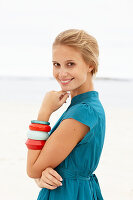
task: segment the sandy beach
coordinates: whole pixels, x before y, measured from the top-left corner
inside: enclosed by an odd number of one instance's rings
[[[26,132],[31,119],[37,119],[37,114],[39,110],[40,105],[40,101],[31,103],[27,101],[28,103],[18,100],[11,101],[11,98],[4,100],[1,97],[0,104],[0,123],[1,127],[0,154],[0,198],[3,200],[36,200],[40,189],[35,183],[34,179],[29,178],[26,173],[26,163],[27,149],[25,145],[26,137]],[[99,164],[97,168],[94,173],[97,175],[100,185],[103,196],[105,200],[133,200],[133,161],[132,157],[133,153],[133,133],[132,128],[133,110],[133,106],[129,105],[125,106],[121,105],[117,106],[105,103],[104,107],[106,115],[106,132],[104,145],[102,153]],[[51,115],[50,119],[51,127],[55,124],[59,117],[70,104],[68,102],[59,109]],[[131,100],[129,97],[129,101]]]

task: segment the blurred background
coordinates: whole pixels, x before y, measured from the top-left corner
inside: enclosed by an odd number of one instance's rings
[[[52,76],[52,44],[56,36],[62,31],[73,28],[82,29],[86,31],[97,39],[100,51],[98,72],[94,81],[94,87],[99,93],[99,97],[106,113],[106,135],[103,150],[98,167],[95,171],[98,178],[103,196],[105,200],[133,200],[133,159],[132,161],[133,149],[132,145],[133,137],[132,132],[133,114],[133,25],[132,21],[133,17],[133,1],[129,0],[114,0],[110,1],[106,0],[77,0],[69,1],[53,0],[45,1],[25,0],[21,1],[13,0],[1,0],[0,3],[0,125],[1,129],[0,152],[0,195],[1,199],[6,200],[12,199],[16,200],[29,199],[36,200],[40,189],[35,183],[33,179],[29,178],[26,173],[26,164],[27,150],[25,142],[27,140],[26,133],[31,120],[36,119],[43,98],[46,92],[52,90],[60,90],[61,88]],[[52,127],[70,103],[70,98],[68,98],[67,103],[51,115],[50,122]]]

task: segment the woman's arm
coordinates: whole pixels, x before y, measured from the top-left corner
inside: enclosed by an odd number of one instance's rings
[[[86,134],[89,130],[88,126],[74,119],[70,118],[61,121],[61,122],[54,132],[50,135],[46,141],[44,146],[43,146],[42,150],[34,150],[28,149],[27,164],[27,173],[29,177],[34,178],[41,178],[42,172],[48,167],[54,168],[58,166],[71,152],[77,144]],[[68,96],[67,94],[62,91],[57,92],[53,91],[47,93],[44,99],[38,116],[38,120],[43,121],[49,121],[50,116],[53,112],[61,107],[66,100]],[[60,98],[63,94],[65,95],[61,98]]]
[[[61,107],[68,97],[69,95],[65,92],[67,91],[51,91],[46,93],[41,105],[37,120],[42,121],[47,121],[48,123],[51,114],[55,111]],[[47,142],[46,140],[44,147],[43,146],[42,150],[34,150],[28,149],[27,162],[27,174],[32,178],[39,178],[41,177],[41,173],[45,168],[50,167],[46,165],[46,163],[45,162],[42,171],[39,170],[39,174],[37,168],[38,167],[34,167],[36,162],[38,159],[42,151],[44,155],[46,151],[47,153],[45,156],[45,159],[48,153],[48,152],[46,150],[48,145],[46,144]],[[47,141],[49,139],[48,137]],[[33,175],[34,173],[34,177]]]
[[[64,119],[50,136],[43,147],[42,150],[28,150],[27,169],[27,173],[29,177],[34,178],[40,178],[42,174],[43,171],[48,167],[54,168],[58,166],[71,152],[77,144],[86,134],[89,130],[89,127],[78,121],[74,119],[70,118],[68,119]]]

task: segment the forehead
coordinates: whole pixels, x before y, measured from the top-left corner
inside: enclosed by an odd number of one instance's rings
[[[76,49],[75,49],[72,47],[64,45],[55,45],[57,46],[53,46],[52,51],[53,60],[54,59],[56,59],[54,60],[63,58],[67,59],[66,58],[70,60],[79,59],[81,59],[81,53]]]

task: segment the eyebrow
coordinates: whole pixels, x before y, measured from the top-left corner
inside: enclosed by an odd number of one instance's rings
[[[65,62],[71,61],[75,61],[73,60],[66,60]],[[54,62],[58,62],[56,61],[51,61]]]

